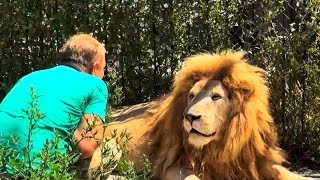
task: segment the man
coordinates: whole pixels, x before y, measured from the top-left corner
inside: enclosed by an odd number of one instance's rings
[[[104,73],[106,64],[105,59],[105,49],[101,43],[91,36],[86,34],[79,34],[71,37],[63,46],[62,51],[59,55],[59,65],[49,69],[37,71],[22,77],[2,101],[0,105],[0,146],[13,149],[17,154],[18,160],[25,162],[25,166],[30,166],[30,160],[28,163],[28,158],[32,159],[31,167],[36,168],[42,163],[41,158],[33,157],[41,152],[48,143],[58,142],[58,151],[64,154],[68,150],[70,143],[70,137],[74,137],[77,141],[77,147],[80,152],[80,158],[84,159],[90,157],[101,142],[103,138],[103,128],[102,124],[104,120],[108,94],[107,88],[105,84],[102,80]],[[4,169],[11,174],[15,172],[7,163],[11,157],[7,157]],[[50,153],[57,153],[56,150],[51,149]],[[24,150],[28,150],[28,154],[24,155]],[[13,143],[12,140],[19,140]]]

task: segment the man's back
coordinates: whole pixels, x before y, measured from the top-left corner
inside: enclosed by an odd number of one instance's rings
[[[57,137],[55,133],[59,135],[59,151],[65,152],[69,141],[64,137],[72,137],[72,134],[79,123],[83,114],[97,114],[104,120],[105,114],[105,107],[108,93],[104,82],[100,79],[88,74],[80,72],[72,68],[65,66],[58,66],[53,68],[32,73],[22,78],[18,82],[3,100],[0,105],[0,133],[2,136],[1,141],[2,145],[12,147],[22,153],[23,149],[28,146],[28,141],[32,141],[33,148],[30,154],[33,155],[40,152],[46,142],[55,140]],[[8,141],[12,135],[19,138],[19,146],[13,145]],[[33,123],[37,123],[32,131],[32,136],[29,136],[29,129]]]

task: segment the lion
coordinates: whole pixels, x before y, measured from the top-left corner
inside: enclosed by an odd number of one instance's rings
[[[282,165],[286,160],[285,154],[278,144],[275,124],[270,114],[269,101],[269,91],[266,79],[266,71],[248,63],[244,52],[235,52],[229,51],[217,54],[200,54],[192,56],[186,59],[182,68],[175,77],[172,91],[162,99],[153,103],[149,106],[145,105],[141,107],[134,106],[132,111],[119,111],[114,115],[125,121],[111,123],[106,129],[106,137],[110,137],[114,130],[131,133],[132,138],[127,145],[129,152],[124,158],[134,162],[139,169],[143,166],[142,155],[148,155],[152,164],[153,179],[202,179],[206,180],[217,179],[229,180],[244,179],[277,179],[282,180],[309,179],[293,173],[288,170]],[[140,114],[131,112],[140,110]]]

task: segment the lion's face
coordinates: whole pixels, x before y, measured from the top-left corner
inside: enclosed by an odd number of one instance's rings
[[[229,99],[228,92],[221,82],[217,80],[202,79],[194,84],[192,88],[189,93],[188,105],[184,112],[184,116],[183,123],[184,128],[188,134],[188,142],[192,145],[198,148],[201,148],[212,141],[217,140],[220,131],[223,125],[227,119],[229,113],[231,109],[231,102]]]

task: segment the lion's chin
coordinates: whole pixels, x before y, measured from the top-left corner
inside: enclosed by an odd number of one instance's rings
[[[195,147],[200,149],[204,146],[208,144],[213,140],[213,136],[207,137],[194,133],[190,133],[188,138],[188,142]]]
[[[214,138],[216,134],[216,132],[214,132],[210,134],[204,134],[194,129],[191,125],[187,120],[184,120],[183,123],[184,128],[188,135],[188,140],[189,144],[195,147],[200,149],[207,144],[214,140]]]

